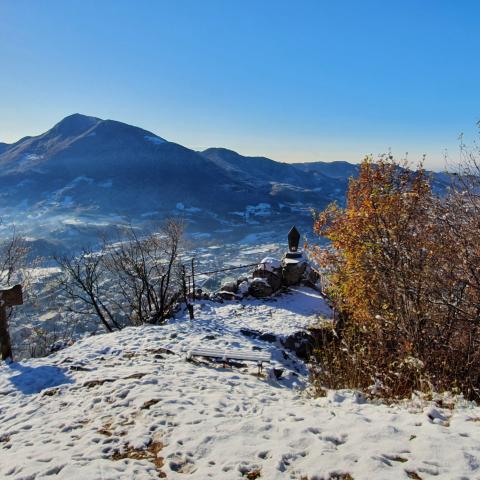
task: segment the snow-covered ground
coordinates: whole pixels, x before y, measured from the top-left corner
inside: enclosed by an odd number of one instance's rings
[[[331,391],[326,398],[311,398],[305,389],[308,383],[308,368],[292,353],[284,350],[279,342],[268,342],[243,334],[245,328],[282,336],[298,331],[328,315],[328,308],[316,292],[303,287],[268,301],[250,300],[222,303],[201,302],[196,305],[194,322],[182,316],[166,325],[129,328],[117,333],[100,335],[84,339],[50,357],[0,366],[0,479],[152,479],[156,478],[229,479],[418,479],[480,479],[480,408],[465,403],[452,410],[443,410],[419,401],[400,405],[377,405],[365,402],[354,392]],[[197,346],[249,351],[259,350],[272,353],[272,364],[258,377],[256,364],[238,364],[225,368],[222,364],[204,360],[186,361],[186,351]],[[273,373],[273,368],[284,370],[279,380]]]

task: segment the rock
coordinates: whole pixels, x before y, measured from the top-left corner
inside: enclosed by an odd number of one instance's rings
[[[238,285],[236,281],[230,281],[232,282],[227,282],[221,285],[220,290],[220,291],[224,292],[237,293],[238,291]]]
[[[242,297],[232,292],[228,291],[220,290],[222,291],[217,292],[216,295],[218,297],[222,299],[222,300],[226,300],[231,301],[240,300]]]
[[[250,283],[249,290],[249,294],[257,298],[262,298],[267,297],[272,295],[274,291],[272,287],[265,278],[257,278],[253,279]]]
[[[249,290],[249,284],[248,280],[243,280],[242,282],[238,283],[238,289],[237,294],[244,296],[248,294]]]
[[[306,268],[307,264],[303,258],[295,259],[284,258],[282,261],[282,280],[284,285],[289,286],[294,285],[298,285],[301,281]]]
[[[282,342],[285,348],[294,352],[300,359],[304,360],[308,360],[313,351],[315,345],[315,341],[313,337],[308,333],[303,331],[299,331],[294,334],[287,336]]]
[[[262,333],[256,330],[255,330],[243,328],[239,330],[243,335],[252,338],[271,343],[275,343],[277,340],[277,336],[271,333]]]
[[[317,289],[317,283],[319,279],[319,274],[308,265],[307,264],[305,271],[304,271],[302,280],[304,284],[314,289]]]
[[[261,278],[265,279],[272,288],[274,292],[280,289],[282,285],[281,270],[278,270],[278,273],[270,270],[258,269],[253,272],[252,276],[255,278]]]
[[[256,339],[260,337],[261,336],[261,332],[254,330],[245,328],[241,328],[240,331],[241,334],[250,338],[254,338]]]
[[[197,288],[199,289],[196,289],[195,296],[197,300],[209,300],[210,298],[210,296],[208,292],[204,292],[201,288]]]
[[[448,417],[442,412],[436,408],[432,406],[426,412],[426,414],[430,422],[433,423],[445,426],[449,426],[449,417]]]
[[[215,340],[217,337],[214,335],[207,335],[201,340]]]
[[[262,269],[271,271],[277,273],[281,271],[281,261],[272,257],[265,257],[260,263],[260,265]]]
[[[272,370],[275,377],[278,380],[282,377],[284,370],[283,368],[273,368]]]
[[[263,333],[257,338],[260,340],[271,343],[275,343],[277,340],[277,336],[271,333]]]

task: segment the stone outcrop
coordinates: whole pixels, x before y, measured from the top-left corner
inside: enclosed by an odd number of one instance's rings
[[[274,292],[280,289],[282,285],[282,273],[281,269],[276,270],[278,271],[274,271],[258,268],[253,273],[253,278],[261,278],[265,279],[272,288]]]
[[[307,266],[307,264],[303,257],[293,258],[289,258],[285,256],[282,260],[282,281],[285,286],[289,286],[296,285],[300,283]]]
[[[279,291],[283,288],[295,285],[304,284],[317,289],[318,275],[308,264],[301,252],[289,252],[284,255],[281,261],[271,257],[264,258],[258,265],[252,273],[250,277],[242,277],[234,281],[230,281],[223,283],[220,289],[214,296],[222,300],[236,300],[248,295],[258,298],[268,297]]]
[[[270,296],[274,293],[274,289],[268,282],[265,278],[257,278],[259,277],[253,279],[250,283],[248,293],[253,296],[257,298],[262,298]]]
[[[232,282],[227,282],[221,285],[220,290],[220,291],[224,292],[237,293],[238,291],[238,283],[235,281],[230,281]]]

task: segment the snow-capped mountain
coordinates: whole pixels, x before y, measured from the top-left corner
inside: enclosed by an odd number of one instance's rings
[[[52,243],[68,240],[69,246],[83,243],[92,236],[92,230],[104,229],[114,224],[127,222],[138,223],[155,221],[171,215],[186,217],[191,232],[201,235],[219,236],[230,235],[230,240],[267,229],[284,232],[292,222],[310,229],[312,208],[320,209],[333,200],[342,202],[349,177],[357,172],[358,166],[346,162],[297,164],[282,163],[263,157],[247,157],[223,148],[213,148],[198,152],[160,137],[149,131],[116,121],[75,114],[67,117],[43,134],[24,138],[13,144],[0,144],[0,184],[1,216],[5,224],[16,223],[24,234],[28,234],[36,240],[45,239]]]
[[[70,243],[80,242],[90,235],[92,228],[96,229],[120,222],[140,222],[160,219],[168,215],[180,215],[186,217],[193,231],[211,235],[216,229],[224,233],[255,229],[259,225],[278,222],[291,222],[291,216],[310,221],[310,207],[320,208],[333,199],[342,197],[343,191],[337,179],[322,175],[315,178],[292,165],[277,162],[264,158],[248,158],[224,149],[210,149],[203,152],[197,152],[162,138],[149,131],[120,122],[75,114],[65,118],[48,131],[36,137],[26,137],[11,145],[0,144],[0,181],[2,208],[2,217],[6,223],[15,222],[22,230],[35,238],[46,238],[54,242],[67,238]]]

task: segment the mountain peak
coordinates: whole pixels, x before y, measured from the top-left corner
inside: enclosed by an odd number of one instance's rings
[[[63,134],[61,135],[70,136],[77,135],[91,128],[103,120],[96,117],[88,116],[79,113],[75,113],[66,117],[59,122],[53,127],[51,131],[57,132]]]

